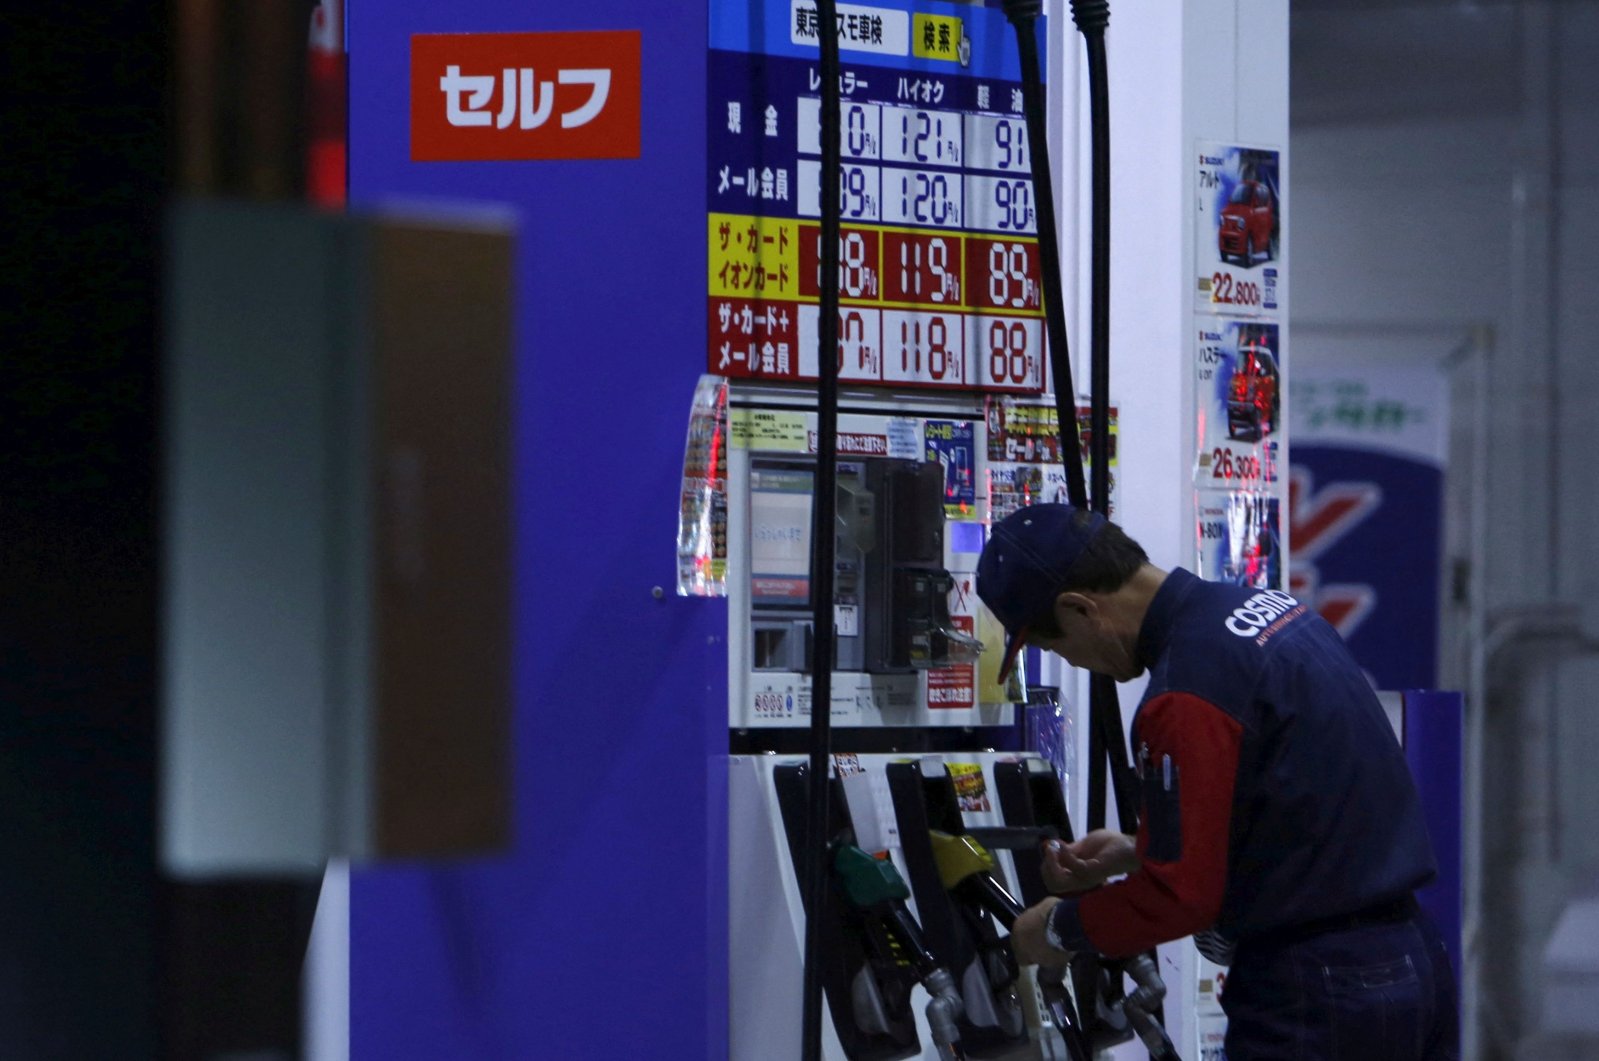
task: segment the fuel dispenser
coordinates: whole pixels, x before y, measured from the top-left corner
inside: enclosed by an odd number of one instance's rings
[[[909,675],[932,668],[975,661],[981,644],[953,624],[948,602],[956,584],[944,564],[943,468],[936,464],[905,459],[841,463],[838,469],[835,542],[835,668],[840,671],[884,675]],[[770,457],[751,461],[749,474],[751,650],[753,672],[799,673],[807,667],[812,648],[811,587],[802,565],[808,552],[793,547],[804,542],[813,521],[810,505],[816,488],[814,465]]]
[[[1158,977],[1133,1000],[1120,996],[1122,965],[1034,975],[1017,968],[1005,934],[1020,910],[1009,850],[991,853],[971,829],[1001,827],[995,808],[966,803],[944,758],[1021,752],[1013,690],[983,679],[974,571],[991,511],[986,438],[992,400],[1043,391],[1047,330],[1068,499],[1088,508],[1066,339],[1038,47],[1042,5],[1034,0],[991,7],[902,0],[845,14],[828,0],[757,19],[712,5],[714,113],[712,151],[727,150],[711,194],[710,371],[727,377],[724,496],[695,510],[725,513],[733,805],[751,799],[730,839],[734,850],[777,861],[745,871],[734,855],[733,891],[782,901],[802,942],[799,969],[768,951],[763,969],[744,965],[734,921],[734,1052],[740,1055],[739,1021],[767,1019],[794,999],[794,972],[803,973],[802,1057],[974,1056],[1087,1058],[1089,1050],[1129,1036],[1130,1017],[1157,1004]],[[1108,506],[1103,203],[1096,200],[1092,426],[1095,509]],[[1102,106],[1104,2],[1071,5],[1088,43],[1096,118]],[[1113,687],[1095,686],[1096,758],[1116,764],[1110,735],[1121,741]],[[1071,831],[1060,823],[1019,825],[1029,842]],[[763,115],[763,135],[745,135],[746,116]],[[766,759],[809,749],[808,763]],[[1102,122],[1096,122],[1095,157],[1103,162]],[[1135,810],[1118,799],[1125,829]]]
[[[818,914],[828,957],[823,974],[836,1032],[848,1056],[871,1060],[915,1056],[922,1043],[911,1006],[913,988],[920,985],[930,997],[925,1009],[925,1023],[941,1060],[966,1056],[959,1029],[964,1002],[950,974],[924,942],[923,931],[905,903],[911,893],[887,851],[879,858],[860,847],[843,792],[836,790],[828,844],[833,880]],[[803,862],[804,825],[810,779],[806,763],[780,765],[772,775],[794,864]],[[842,782],[835,776],[827,782],[838,790]]]
[[[1070,983],[1050,972],[1016,968],[1005,936],[1019,910],[1019,860],[1054,830],[1006,827],[996,797],[996,768],[1008,762],[1037,763],[1042,772],[1054,769],[1029,753],[954,752],[932,755],[838,754],[830,766],[832,796],[828,844],[829,886],[820,909],[826,1020],[823,1056],[831,1058],[969,1057],[1085,1061],[1093,1055],[1079,1026]],[[734,757],[730,791],[740,858],[748,860],[734,897],[736,923],[746,927],[733,938],[733,1058],[770,1057],[773,1043],[787,1034],[801,974],[797,921],[791,917],[769,932],[772,911],[803,907],[798,868],[802,863],[810,769],[802,757],[774,755]]]
[[[847,413],[840,419],[852,446],[878,455],[839,461],[836,497],[831,708],[835,725],[861,728],[866,750],[889,729],[895,741],[915,741],[918,729],[1008,725],[1015,716],[1009,704],[982,704],[977,686],[977,604],[972,579],[982,535],[977,502],[948,504],[947,472],[940,462],[921,460],[928,429],[959,428],[963,458],[976,464],[983,428],[974,406],[940,416],[933,408],[878,402],[880,411]],[[811,713],[815,589],[810,571],[816,484],[815,458],[793,450],[814,438],[814,413],[786,407],[766,408],[735,395],[729,415],[734,444],[728,456],[727,505],[729,539],[749,546],[729,553],[731,725],[738,750],[795,750],[797,735]]]

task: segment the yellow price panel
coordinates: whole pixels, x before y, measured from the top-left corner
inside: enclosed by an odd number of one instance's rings
[[[708,291],[711,296],[775,299],[794,299],[799,293],[799,221],[747,215],[709,213],[708,218],[709,264]]]

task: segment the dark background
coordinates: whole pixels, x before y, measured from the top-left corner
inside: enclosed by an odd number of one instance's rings
[[[163,880],[157,866],[159,616],[158,423],[162,218],[176,181],[179,140],[198,141],[211,160],[194,192],[247,191],[251,138],[230,133],[249,122],[252,94],[276,125],[280,177],[268,194],[296,195],[292,102],[302,66],[308,2],[239,5],[280,26],[277,36],[241,33],[218,4],[183,2],[29,6],[10,13],[0,41],[0,268],[0,837],[0,1055],[9,1061],[203,1057],[231,1049],[297,1049],[297,977],[316,885],[305,880],[184,883]],[[242,39],[266,40],[280,50],[261,64],[222,61],[201,137],[178,137],[174,120],[179,7],[218,14],[207,55],[225,60]],[[265,70],[285,88],[274,97],[246,79]]]

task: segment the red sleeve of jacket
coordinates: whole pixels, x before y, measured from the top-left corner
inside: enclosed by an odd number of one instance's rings
[[[1051,920],[1068,948],[1085,943],[1107,957],[1126,957],[1213,926],[1220,913],[1226,884],[1232,803],[1242,735],[1242,724],[1209,702],[1191,694],[1174,692],[1158,696],[1141,707],[1134,736],[1135,750],[1144,764],[1143,801],[1137,847],[1142,863],[1140,870],[1124,880],[1059,904]],[[1164,783],[1166,757],[1170,757],[1172,785],[1168,790]]]

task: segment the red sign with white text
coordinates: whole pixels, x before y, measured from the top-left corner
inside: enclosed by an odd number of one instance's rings
[[[589,32],[418,34],[411,37],[411,160],[444,161],[635,158],[640,154],[641,41],[639,31],[595,31]]]

